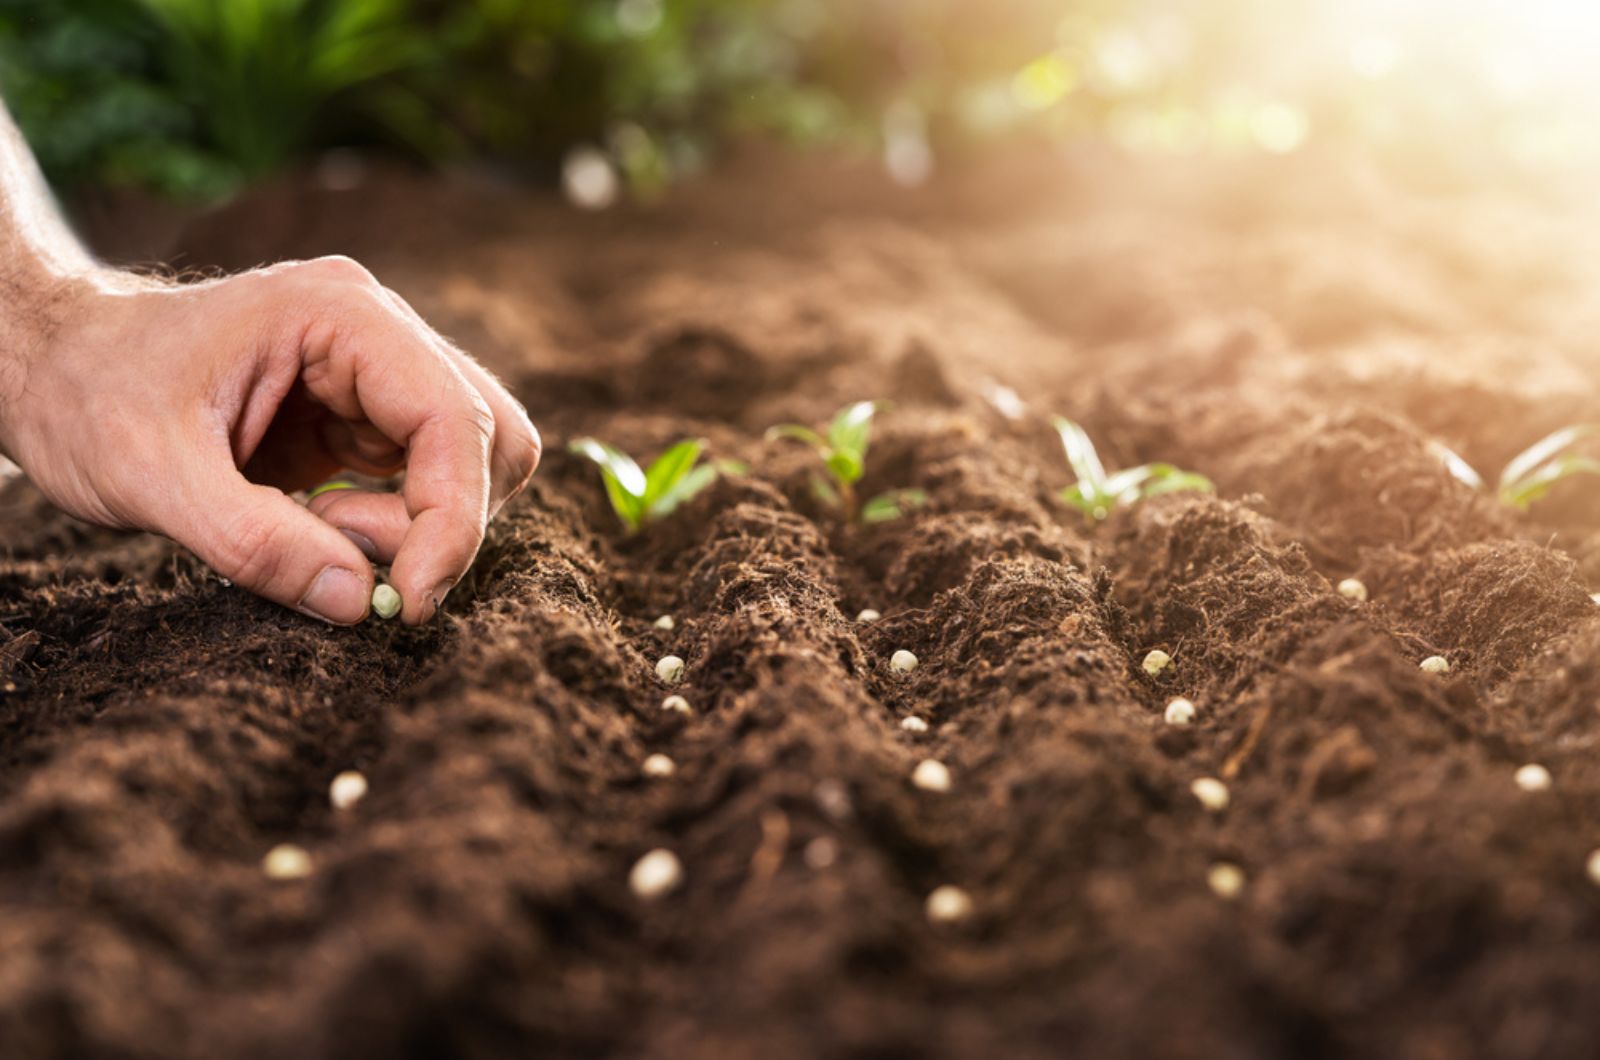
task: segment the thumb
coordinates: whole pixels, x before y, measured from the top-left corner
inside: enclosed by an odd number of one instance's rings
[[[163,528],[170,537],[192,550],[218,573],[250,591],[311,616],[340,626],[361,622],[368,613],[374,583],[371,566],[355,543],[279,490],[247,482],[231,464],[203,476],[205,485]]]

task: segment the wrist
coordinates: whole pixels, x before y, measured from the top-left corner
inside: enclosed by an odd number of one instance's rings
[[[28,395],[29,378],[48,351],[63,325],[86,311],[90,302],[107,291],[110,270],[95,268],[65,273],[13,261],[10,268],[0,269],[0,455],[19,456],[13,435]]]

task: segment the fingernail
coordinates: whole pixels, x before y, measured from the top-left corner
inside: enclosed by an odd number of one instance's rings
[[[350,625],[359,622],[366,616],[370,601],[369,592],[365,580],[352,570],[330,565],[321,571],[299,604],[299,609],[309,615],[337,625]]]
[[[377,551],[375,543],[369,538],[353,530],[340,528],[340,532],[360,549],[368,560],[377,561]]]
[[[428,598],[432,608],[424,620],[431,619],[442,606],[445,598],[454,586],[454,581],[447,580],[440,583],[433,589]]]

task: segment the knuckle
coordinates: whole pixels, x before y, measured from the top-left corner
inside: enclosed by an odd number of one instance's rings
[[[511,471],[513,488],[519,490],[525,485],[537,469],[542,454],[542,444],[538,430],[522,416],[512,430],[506,446],[507,458]]]
[[[299,269],[316,282],[378,288],[378,284],[372,273],[363,265],[351,258],[343,255],[331,255],[313,259],[302,264]]]
[[[239,584],[258,589],[270,586],[279,577],[286,554],[281,526],[272,520],[264,519],[255,513],[247,513],[229,524],[219,547],[218,571]]]

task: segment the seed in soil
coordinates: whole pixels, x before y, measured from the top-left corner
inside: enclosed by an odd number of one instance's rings
[[[855,487],[864,474],[873,418],[880,407],[878,402],[860,401],[839,409],[829,426],[825,437],[809,427],[793,424],[775,426],[766,432],[767,440],[788,439],[804,443],[816,453],[826,474],[813,474],[811,481],[813,494],[822,502],[840,512],[846,521],[869,523],[884,522],[899,518],[907,512],[926,503],[927,496],[924,490],[907,488],[891,490],[859,503]]]
[[[642,763],[641,770],[644,776],[652,778],[663,778],[673,776],[676,768],[674,762],[668,755],[657,753],[649,755]]]
[[[853,802],[847,787],[840,781],[834,778],[828,778],[818,782],[814,788],[813,797],[820,810],[827,816],[835,820],[845,820],[853,814]]]
[[[973,912],[974,904],[969,894],[961,888],[951,885],[942,885],[931,892],[927,897],[925,904],[926,917],[933,923],[955,923],[967,919]]]
[[[895,673],[907,674],[916,669],[919,663],[918,657],[908,650],[901,649],[894,652],[890,661],[891,668]]]
[[[1518,768],[1514,775],[1515,784],[1524,792],[1536,792],[1548,790],[1552,785],[1552,776],[1546,767],[1536,763],[1528,763]]]
[[[1600,593],[1595,593],[1590,596],[1592,602],[1600,606]]]
[[[857,623],[868,623],[878,621],[881,617],[880,612],[874,609],[867,608],[860,611],[856,617]]]
[[[1061,492],[1062,499],[1081,512],[1089,523],[1105,520],[1118,506],[1131,504],[1143,498],[1179,491],[1214,491],[1213,484],[1205,477],[1165,463],[1147,464],[1107,474],[1092,439],[1079,424],[1057,416],[1053,422],[1064,448],[1067,460],[1077,478],[1076,482]]]
[[[1148,652],[1141,665],[1144,671],[1152,677],[1159,677],[1172,663],[1171,655],[1159,649]]]
[[[277,845],[267,852],[261,863],[263,872],[268,878],[276,880],[296,880],[308,877],[312,871],[312,863],[309,853],[298,845],[285,843]]]
[[[1337,590],[1341,596],[1355,602],[1364,602],[1368,600],[1368,591],[1364,583],[1354,578],[1346,578],[1338,583]]]
[[[362,773],[348,769],[336,775],[330,784],[329,793],[330,802],[334,809],[342,811],[349,809],[364,798],[368,792],[368,780]]]
[[[675,620],[673,616],[665,614],[658,617],[654,623],[654,628],[665,631],[671,631],[675,629]]]
[[[667,696],[663,700],[661,706],[664,711],[687,715],[691,715],[693,711],[691,706],[683,696],[675,694]]]
[[[1586,863],[1586,871],[1589,878],[1595,885],[1600,886],[1600,849],[1596,849],[1589,854]]]
[[[629,875],[629,885],[635,895],[642,899],[651,900],[659,898],[676,889],[682,882],[684,873],[681,863],[677,856],[669,850],[658,848],[647,853],[634,864]]]
[[[680,681],[684,675],[685,667],[684,660],[675,655],[668,655],[661,658],[656,665],[655,671],[659,679],[666,684],[674,684]]]
[[[913,714],[902,719],[900,723],[900,728],[908,733],[923,734],[929,731],[928,723],[923,719]]]
[[[705,445],[702,439],[690,439],[678,442],[658,457],[646,471],[624,452],[594,438],[580,438],[571,443],[571,450],[595,463],[601,472],[608,498],[616,514],[630,533],[668,515],[707,487],[721,474],[741,474],[745,468],[733,462],[717,462],[697,465]]]
[[[1425,658],[1419,665],[1420,669],[1428,674],[1442,675],[1450,672],[1450,664],[1445,657],[1436,655]]]
[[[371,603],[373,611],[380,617],[384,619],[392,619],[402,610],[402,598],[398,591],[388,584],[378,584],[374,590]]]
[[[1230,795],[1227,787],[1223,782],[1213,777],[1202,777],[1194,780],[1190,787],[1191,792],[1206,810],[1213,813],[1220,813],[1228,807],[1230,800]]]
[[[1239,866],[1228,862],[1217,862],[1210,866],[1207,873],[1207,883],[1211,890],[1219,897],[1230,900],[1237,897],[1242,891],[1246,882],[1245,874]]]
[[[951,786],[951,776],[947,767],[940,761],[933,759],[923,759],[915,768],[911,777],[913,785],[920,790],[942,793],[950,791]]]
[[[832,837],[822,836],[809,841],[803,852],[804,861],[809,868],[820,871],[833,865],[838,857],[838,843]]]
[[[1166,707],[1164,717],[1167,724],[1180,727],[1189,725],[1194,721],[1197,712],[1194,703],[1186,698],[1179,697],[1172,700]]]

